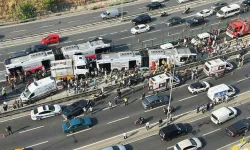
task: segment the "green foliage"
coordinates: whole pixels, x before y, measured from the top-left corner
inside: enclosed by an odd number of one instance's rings
[[[57,2],[54,0],[42,0],[42,5],[43,9],[48,10],[52,10],[53,5]]]
[[[36,17],[36,8],[34,4],[33,4],[29,1],[25,1],[25,2],[18,4],[15,8],[12,13],[13,17],[20,20],[25,20],[30,19]]]

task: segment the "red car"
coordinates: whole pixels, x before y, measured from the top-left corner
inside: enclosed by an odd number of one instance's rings
[[[48,37],[42,39],[42,44],[45,45],[56,43],[58,43],[60,40],[60,38],[58,34],[54,33],[50,34],[49,33]]]

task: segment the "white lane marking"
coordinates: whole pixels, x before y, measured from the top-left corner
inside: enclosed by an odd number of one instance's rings
[[[114,32],[109,34],[112,34],[110,35],[115,34],[119,32]]]
[[[238,97],[238,96],[246,94],[250,92],[250,91],[245,91],[247,92],[244,92],[234,96],[234,97]]]
[[[142,8],[137,8],[140,9],[145,9],[147,7],[140,7]]]
[[[16,51],[12,52],[7,53],[9,54],[16,53]]]
[[[74,135],[80,133],[90,130],[92,128],[88,128],[88,129],[83,130],[70,134],[66,135],[69,136]]]
[[[220,22],[215,23],[211,24],[212,25],[220,24]]]
[[[126,32],[128,30],[121,30],[123,31],[119,31],[122,32]]]
[[[27,30],[19,30],[10,32],[10,33],[14,33],[23,32]]]
[[[203,134],[203,136],[205,136],[217,131],[221,130],[221,128],[214,130],[210,132]]]
[[[129,37],[120,38],[123,39],[127,39],[135,36],[127,36]]]
[[[244,78],[240,80],[237,81],[237,83],[242,82],[242,81],[250,79],[250,77],[246,78]]]
[[[148,112],[152,111],[156,109],[162,108],[163,107],[167,105],[161,105],[163,106],[155,107],[155,108],[144,111],[144,112]]]
[[[41,28],[45,28],[50,27],[55,25],[49,25],[40,27]]]
[[[191,31],[197,30],[203,27],[198,27],[190,30],[193,30]]]
[[[67,42],[62,42],[65,43],[69,43],[73,41],[65,41]]]
[[[95,18],[99,18],[101,16],[95,16],[97,17],[92,17]]]
[[[21,118],[28,116],[30,116],[30,114],[28,114],[26,115],[20,116],[12,118],[5,120],[0,121],[0,123],[5,122],[12,120],[18,119]]]
[[[158,38],[152,38],[154,39],[150,39],[142,41],[140,42],[144,42],[156,40]]]
[[[5,62],[0,62],[2,64]],[[4,81],[6,81],[5,79]]]
[[[171,36],[179,34],[181,34],[181,32],[176,32],[178,33],[172,33]]]
[[[7,71],[3,70],[1,71],[0,72],[0,73],[5,72]]]
[[[40,143],[38,143],[30,146],[24,147],[26,148],[30,148],[43,144],[47,143],[49,141],[45,141]]]
[[[161,31],[162,30],[155,30],[147,32],[149,34]]]
[[[180,100],[179,99],[180,103],[182,101],[184,101],[191,98],[198,96],[199,95],[194,95]]]
[[[180,26],[184,26],[186,24],[179,24],[181,25],[170,26],[173,28],[180,27]]]
[[[38,127],[33,128],[23,131],[22,131],[18,133],[23,133],[37,129],[42,128],[45,126],[40,126]]]
[[[175,147],[173,146],[171,146],[166,149],[171,149]]]
[[[121,118],[107,123],[107,124],[111,124],[122,120],[130,118],[129,117],[128,115],[127,117]]]
[[[71,23],[79,21],[80,20],[74,20],[76,21],[70,21],[66,23]]]
[[[110,107],[105,107],[107,108],[102,109],[102,111],[110,109]],[[113,105],[112,108],[118,107],[117,106],[117,105]]]
[[[115,48],[118,48],[128,46],[132,44],[125,44],[127,45],[115,46]]]
[[[91,37],[89,37],[89,39],[93,39],[97,37],[95,36]]]
[[[104,34],[99,36],[103,37],[101,36],[106,36],[108,34]]]
[[[84,38],[82,39],[78,39],[75,41],[80,41],[84,40]]]

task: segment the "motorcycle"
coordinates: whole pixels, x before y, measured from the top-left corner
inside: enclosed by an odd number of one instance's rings
[[[92,94],[92,96],[95,102],[95,100],[100,100],[104,98],[105,98],[105,94],[103,93],[98,93],[96,94]]]
[[[168,112],[168,108],[164,107],[163,106],[163,110],[164,114],[167,114]],[[169,113],[171,113],[175,111],[175,108],[172,106],[170,106],[170,111],[169,109],[170,112]]]
[[[169,14],[167,12],[163,12],[162,14],[161,12],[161,17],[167,17]]]
[[[139,117],[139,119],[134,121],[134,124],[137,125],[141,125],[145,123],[147,121],[144,119],[140,119]]]
[[[183,14],[188,14],[190,12],[190,8],[188,8],[181,13]]]

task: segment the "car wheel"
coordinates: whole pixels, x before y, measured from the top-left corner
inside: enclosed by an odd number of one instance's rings
[[[154,107],[150,106],[150,110],[151,109]]]
[[[200,146],[199,148],[198,146],[197,150],[201,150]]]
[[[74,133],[74,131],[70,131],[70,133]]]
[[[91,128],[89,127],[91,126],[86,126],[87,129]]]
[[[196,94],[195,95],[199,92],[196,91],[192,94]]]
[[[135,34],[138,34],[138,32],[135,32]]]
[[[38,118],[37,120],[42,120],[42,118]]]

